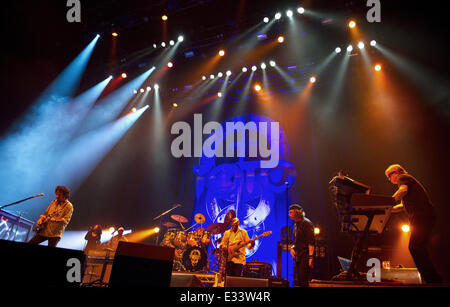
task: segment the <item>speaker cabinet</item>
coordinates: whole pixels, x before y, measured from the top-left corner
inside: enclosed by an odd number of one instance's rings
[[[179,273],[172,273],[170,285],[170,287],[203,287],[203,285],[199,278],[193,274]]]
[[[226,287],[268,287],[269,283],[268,279],[253,278],[239,277],[231,276],[227,276],[225,284]]]
[[[170,285],[174,253],[174,248],[134,243],[120,241],[115,256],[109,282],[109,287],[169,287]]]
[[[37,245],[32,245],[28,243],[0,240],[1,265],[2,283],[5,285],[16,287],[78,287],[81,282],[84,255],[82,251]]]

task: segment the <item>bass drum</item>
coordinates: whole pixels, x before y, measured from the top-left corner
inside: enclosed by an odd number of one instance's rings
[[[203,249],[199,247],[195,246],[189,248],[184,252],[183,256],[182,263],[186,271],[193,272],[200,271],[204,270],[207,264],[207,255],[204,249]]]

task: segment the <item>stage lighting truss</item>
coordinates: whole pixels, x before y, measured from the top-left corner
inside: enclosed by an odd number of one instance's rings
[[[351,53],[351,52],[359,49],[360,50],[367,48],[367,46],[365,42],[364,41],[360,41],[354,46],[351,44],[347,45],[346,47],[342,47],[340,46],[336,47],[334,51],[338,54],[342,52],[344,49],[347,53]],[[372,47],[376,46],[376,42],[375,40],[371,40],[369,44]]]
[[[210,74],[209,79],[212,80],[216,78],[221,78],[225,76],[229,77],[234,73],[230,70],[226,70],[226,73],[219,72],[216,74]],[[268,63],[269,63],[267,66],[266,62],[261,62],[259,65],[259,69],[264,70],[268,69],[270,65],[270,67],[275,67],[277,63],[273,60],[269,60]],[[254,72],[258,70],[258,66],[253,64],[250,68],[244,67],[241,68],[242,73],[245,73],[249,71]],[[200,78],[204,81],[208,81],[208,76],[204,75]]]
[[[180,43],[184,41],[184,37],[181,35],[180,34],[175,42],[175,40],[169,40],[169,43],[163,42],[160,43],[160,46],[164,48],[168,46],[174,46],[176,41],[177,43],[178,41]],[[153,48],[155,49],[159,46],[155,43],[152,44]]]

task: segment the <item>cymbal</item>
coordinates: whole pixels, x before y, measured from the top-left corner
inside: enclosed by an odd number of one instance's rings
[[[197,214],[196,214],[194,218],[195,222],[199,224],[203,224],[205,221],[205,216],[203,214],[199,213]]]
[[[208,226],[207,231],[212,234],[219,234],[225,232],[227,230],[227,226],[223,223],[215,223]]]
[[[231,211],[228,211],[226,215],[224,220],[224,224],[228,227],[232,225],[231,224],[232,220],[236,217],[236,212],[233,210],[229,210]]]
[[[183,217],[185,216],[177,215],[171,215],[171,218],[176,221],[182,223],[186,223],[188,222],[187,218]]]
[[[162,224],[163,226],[170,227],[176,227],[176,224],[175,224],[171,222],[166,222]]]

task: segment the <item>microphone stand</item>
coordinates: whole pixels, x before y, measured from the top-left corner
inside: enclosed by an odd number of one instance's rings
[[[159,228],[161,231],[162,227],[162,217],[163,217],[178,207],[182,206],[177,204],[172,208],[162,213],[153,219],[154,220],[160,219],[160,223],[159,221],[160,226]],[[156,245],[160,244],[159,243],[160,236],[160,232],[159,230],[156,240]]]
[[[7,207],[23,202],[36,197],[43,196],[45,195],[42,193],[37,195],[36,195],[23,199],[19,201],[14,202],[6,205],[1,206],[0,209],[1,210]]]

